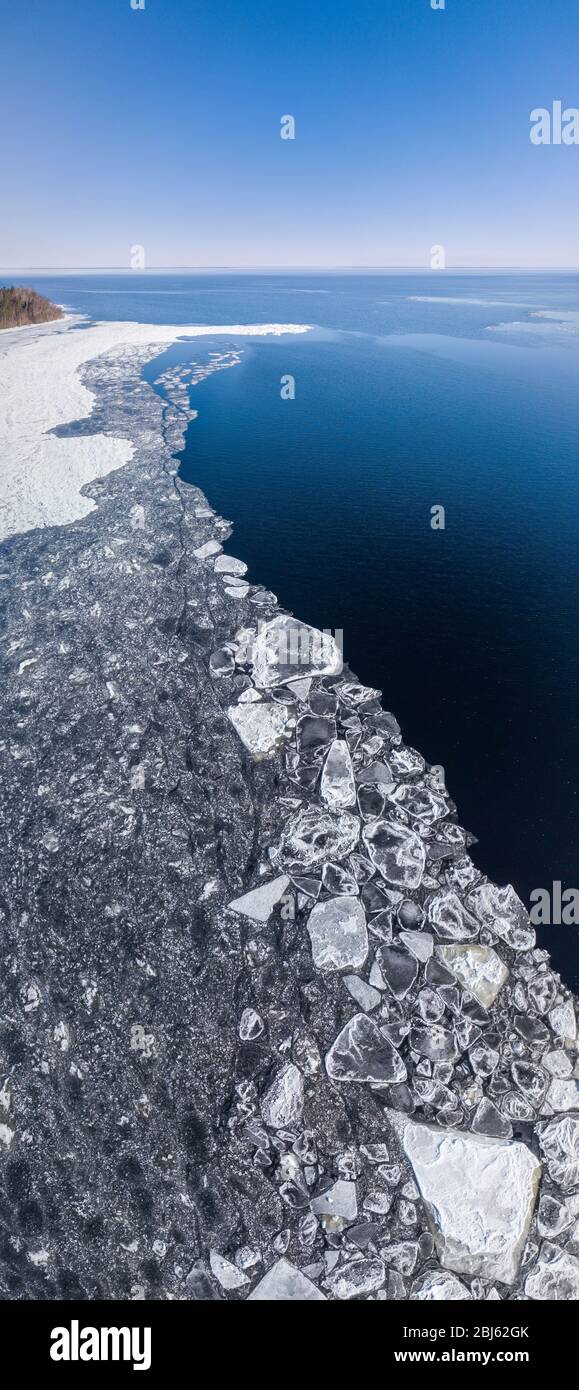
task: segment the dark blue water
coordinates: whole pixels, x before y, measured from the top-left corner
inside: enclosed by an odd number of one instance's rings
[[[579,833],[577,688],[579,672],[579,276],[575,274],[437,274],[418,276],[116,276],[32,279],[38,289],[96,318],[182,323],[308,322],[317,332],[299,338],[232,340],[244,348],[240,365],[209,377],[190,393],[200,416],[189,429],[181,476],[200,485],[217,509],[236,523],[230,550],[249,562],[252,577],[275,590],[281,603],[315,625],[344,631],[345,657],[363,681],[379,686],[401,722],[405,738],[433,762],[442,763],[463,823],[480,837],[474,858],[498,882],[513,881],[526,902],[535,888],[579,887],[577,852]],[[551,926],[540,934],[569,983],[579,983],[578,928]],[[199,360],[234,343],[218,338],[173,347],[146,370],[150,380],[175,361]],[[295,377],[295,400],[281,400],[280,378]],[[430,508],[445,506],[446,528],[432,530]],[[569,314],[566,320],[531,317],[536,310]]]

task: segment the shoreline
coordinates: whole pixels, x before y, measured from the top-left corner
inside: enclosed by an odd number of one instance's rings
[[[43,325],[30,325],[5,332],[20,334],[25,328],[30,337],[12,342],[0,339],[0,447],[4,459],[0,479],[0,540],[39,526],[66,524],[88,514],[93,506],[80,492],[87,484],[129,463],[134,451],[127,438],[95,433],[71,440],[51,432],[91,416],[95,399],[79,379],[78,370],[105,353],[138,350],[150,359],[180,338],[219,336],[266,336],[309,332],[310,325],[295,324],[199,325],[151,325],[129,322],[86,322],[84,316],[72,315]]]

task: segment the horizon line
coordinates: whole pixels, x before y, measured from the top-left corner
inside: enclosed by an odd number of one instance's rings
[[[195,273],[220,272],[249,273],[271,273],[282,272],[295,274],[307,272],[324,273],[337,273],[347,271],[355,271],[363,273],[397,271],[409,271],[443,276],[456,271],[473,270],[496,271],[500,270],[521,271],[579,272],[579,265],[521,264],[498,263],[490,264],[459,263],[441,268],[426,267],[422,264],[404,263],[374,264],[347,263],[331,265],[274,265],[270,266],[246,264],[240,265],[229,264],[207,265],[153,265],[139,269],[124,265],[86,265],[66,266],[44,265],[0,265],[0,272],[45,271],[69,273],[112,271],[135,276],[153,273],[183,271]]]

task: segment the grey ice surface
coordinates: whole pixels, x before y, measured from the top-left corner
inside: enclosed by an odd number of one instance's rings
[[[94,414],[66,432],[112,431],[136,445],[131,464],[85,489],[98,505],[83,521],[12,538],[0,548],[0,773],[0,1298],[321,1301],[576,1299],[579,1295],[579,1079],[576,1004],[536,945],[528,916],[514,889],[489,884],[468,854],[473,838],[459,825],[454,804],[418,751],[405,746],[397,719],[344,667],[333,641],[278,610],[277,601],[223,551],[232,530],[200,492],[177,479],[175,456],[191,413],[180,387],[165,404],[140,378],[146,354],[133,349],[96,360],[83,373],[96,398]]]

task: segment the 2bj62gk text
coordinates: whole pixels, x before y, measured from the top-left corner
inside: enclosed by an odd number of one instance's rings
[[[402,1332],[405,1338],[410,1339],[435,1341],[448,1338],[457,1340],[467,1337],[475,1339],[495,1340],[502,1339],[521,1339],[528,1338],[529,1332],[527,1326],[477,1326],[470,1328],[457,1325],[448,1328],[442,1327],[405,1327]]]

